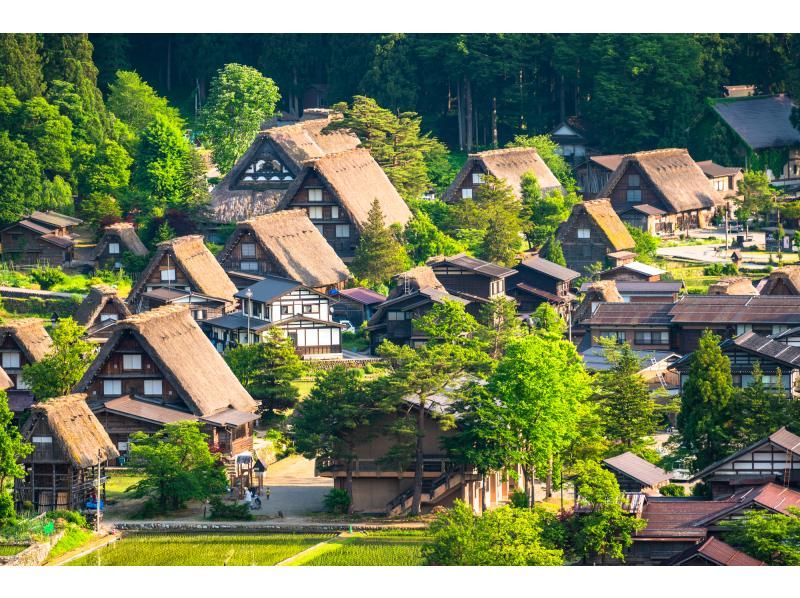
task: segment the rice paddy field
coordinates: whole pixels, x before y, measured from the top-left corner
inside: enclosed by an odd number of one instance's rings
[[[300,534],[131,534],[114,543],[99,549],[79,559],[66,563],[70,566],[267,566],[276,564],[331,537],[324,535]]]
[[[423,566],[422,548],[427,538],[421,534],[408,533],[400,535],[376,533],[370,533],[338,538],[332,540],[301,556],[289,564],[301,566]]]
[[[25,545],[0,545],[0,556],[13,556],[17,554],[23,550],[28,547]]]

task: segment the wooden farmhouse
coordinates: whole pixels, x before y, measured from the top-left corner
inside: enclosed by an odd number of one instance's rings
[[[119,322],[76,388],[88,395],[88,402],[121,453],[128,451],[129,436],[138,431],[152,433],[168,422],[189,420],[200,422],[213,450],[228,456],[252,450],[252,424],[258,417],[256,404],[203,333],[185,306],[173,305],[135,315]]]
[[[191,304],[194,317],[199,320],[206,319],[235,310],[236,304],[235,295],[237,288],[205,245],[201,235],[188,235],[159,243],[156,251],[145,270],[140,274],[127,299],[132,312],[137,313],[164,305],[179,303]]]
[[[735,492],[738,488],[773,482],[782,486],[787,485],[800,490],[800,437],[783,427],[772,434],[709,466],[696,474],[692,480],[702,480],[710,485],[714,497],[725,497]]]
[[[38,513],[60,509],[83,511],[88,500],[97,497],[96,484],[99,478],[101,499],[105,493],[106,467],[109,461],[120,456],[111,439],[87,405],[85,394],[73,394],[48,400],[34,406],[30,417],[25,423],[21,431],[24,438],[33,445],[34,451],[22,460],[26,475],[15,482],[15,501],[19,509],[25,501],[30,501]]]
[[[800,266],[784,266],[773,270],[763,282],[759,284],[759,295],[772,295],[795,296],[800,295]]]
[[[598,276],[601,280],[613,280],[619,282],[657,282],[661,280],[661,276],[667,273],[666,271],[634,260],[635,261],[629,261],[599,273]]]
[[[743,179],[743,168],[739,167],[728,167],[719,165],[710,160],[696,162],[711,183],[713,188],[725,198],[731,198],[735,197],[738,191],[738,185]]]
[[[623,281],[607,281],[614,284],[623,302],[642,302],[673,303],[678,300],[685,288],[683,281],[661,281],[657,282]],[[581,285],[580,291],[584,293],[588,291],[594,283],[590,282],[586,282]]]
[[[352,465],[353,484],[352,488],[354,512],[394,516],[409,513],[413,501],[414,459],[405,464],[388,458],[394,442],[392,435],[386,431],[402,417],[416,417],[420,406],[410,398],[405,406],[399,409],[397,413],[384,416],[369,430],[364,430],[364,437],[357,443],[354,452],[358,457]],[[478,513],[507,501],[512,489],[509,477],[499,473],[482,476],[473,467],[464,467],[451,462],[442,445],[443,439],[453,434],[454,430],[443,430],[435,416],[446,409],[451,399],[446,391],[429,402],[425,423],[423,442],[423,483],[421,507],[424,513],[437,506],[450,507],[456,499],[463,500]],[[333,478],[335,488],[344,488],[347,474],[347,463],[330,460],[318,460],[316,466],[318,475]]]
[[[86,337],[102,342],[110,335],[111,329],[116,322],[130,316],[131,312],[127,304],[119,297],[117,289],[109,285],[101,284],[92,286],[89,292],[82,302],[75,314],[75,320],[78,324],[86,329]]]
[[[366,149],[358,148],[307,161],[276,207],[276,211],[299,209],[307,211],[308,217],[342,260],[348,262],[352,259],[359,244],[361,231],[367,222],[370,209],[374,200],[378,199],[386,227],[395,224],[405,226],[412,217],[411,212],[380,166]]]
[[[633,492],[649,494],[658,494],[659,488],[669,483],[670,475],[665,471],[631,452],[626,452],[616,456],[604,459],[601,465],[614,474],[623,492]]]
[[[373,353],[385,339],[399,345],[408,345],[415,348],[425,344],[429,338],[426,334],[414,327],[413,320],[427,313],[434,305],[450,301],[461,303],[469,311],[476,314],[483,302],[473,303],[463,297],[449,293],[429,266],[419,266],[395,277],[395,285],[385,302],[380,304],[368,323],[367,328],[370,338],[370,349]]]
[[[457,295],[472,301],[487,302],[496,297],[504,295],[506,291],[506,279],[514,275],[517,271],[463,254],[459,254],[449,257],[439,256],[430,258],[426,264],[449,293]]]
[[[338,321],[342,321],[346,320],[352,323],[354,327],[358,327],[364,322],[368,321],[376,311],[377,307],[386,300],[386,296],[369,289],[361,287],[344,289],[331,296],[333,303],[331,308],[334,318]]]
[[[635,247],[635,242],[607,199],[597,199],[578,203],[574,206],[568,219],[559,226],[556,236],[561,245],[568,268],[585,274],[590,266],[599,263],[607,267],[617,265],[616,259],[612,254],[623,251],[628,252]]]
[[[72,261],[74,257],[74,242],[69,230],[83,221],[78,219],[51,211],[43,212],[35,211],[28,217],[5,228],[0,231],[3,260],[22,266],[50,265],[58,266]]]
[[[22,369],[25,365],[37,362],[49,354],[53,348],[52,340],[46,331],[41,320],[32,318],[19,320],[8,320],[0,326],[0,355],[2,359],[0,364],[5,372],[12,381],[12,385],[7,391],[11,411],[18,413],[25,411],[33,404],[34,398],[29,388],[22,380]]]
[[[204,327],[217,350],[222,351],[228,347],[265,341],[270,328],[277,327],[292,341],[298,354],[306,359],[322,358],[323,359],[342,358],[341,337],[341,325],[332,320],[330,297],[307,287],[296,281],[267,274],[262,280],[238,292],[235,296],[241,301],[241,311],[212,319],[204,323]]]
[[[242,281],[241,287],[252,285],[252,276],[272,275],[296,280],[308,287],[324,293],[332,289],[342,289],[350,277],[350,272],[317,227],[313,224],[305,210],[297,209],[277,212],[239,223],[217,259],[234,282]],[[237,277],[240,273],[246,275]]]
[[[543,303],[549,303],[565,318],[568,314],[576,297],[570,291],[573,281],[580,277],[580,273],[549,261],[537,255],[522,260],[514,269],[516,273],[509,279],[507,293],[518,302],[518,311],[523,314],[529,314],[533,312]]]
[[[125,253],[129,253],[135,256],[142,257],[148,255],[148,251],[137,234],[132,223],[120,222],[105,227],[103,233],[94,250],[94,261],[97,268],[112,269],[118,269],[122,267],[122,259]]]
[[[546,194],[561,188],[561,184],[534,148],[507,148],[503,149],[491,150],[469,155],[467,160],[443,196],[443,200],[450,203],[474,197],[483,182],[485,176],[489,175],[506,182],[512,189],[516,197],[521,200],[521,180],[523,175],[529,173],[535,176],[542,192]]]
[[[765,566],[763,562],[749,556],[715,537],[710,537],[705,541],[696,545],[665,563],[669,566]]]
[[[355,148],[360,144],[358,137],[346,130],[322,132],[337,115],[323,110],[306,110],[300,122],[287,124],[279,123],[259,133],[252,145],[211,192],[211,202],[212,220],[224,223],[239,222],[272,212],[302,170],[306,161]]]
[[[658,235],[673,235],[679,232],[707,226],[718,207],[724,203],[722,196],[714,189],[704,173],[685,149],[663,149],[625,155],[622,161],[600,194],[609,199],[615,211],[624,216],[632,209],[638,210],[639,215],[628,223]],[[643,227],[639,218],[643,218],[645,223]]]
[[[623,154],[613,154],[611,155],[596,155],[590,156],[581,164],[575,168],[576,175],[578,186],[581,190],[585,198],[590,199],[596,198],[607,184],[614,172],[623,160]]]

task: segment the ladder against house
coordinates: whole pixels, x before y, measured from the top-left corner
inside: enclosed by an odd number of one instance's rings
[[[654,370],[658,380],[663,390],[667,391],[667,386],[666,381],[662,372],[658,370]],[[657,366],[657,361],[654,356],[650,357],[651,366]]]

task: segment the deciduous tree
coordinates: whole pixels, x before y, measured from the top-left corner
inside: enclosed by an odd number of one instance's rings
[[[5,391],[0,390],[0,526],[13,521],[15,517],[13,500],[7,491],[7,485],[15,479],[26,477],[25,470],[20,461],[33,451],[33,446],[25,442],[13,420],[13,414],[8,407],[8,398]]]

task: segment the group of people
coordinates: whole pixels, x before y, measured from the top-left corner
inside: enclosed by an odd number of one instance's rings
[[[245,489],[244,498],[245,503],[249,505],[252,510],[260,510],[262,506],[262,502],[260,496],[260,488],[256,487],[250,487]],[[268,502],[271,492],[269,487],[268,487],[264,489],[264,497]]]

